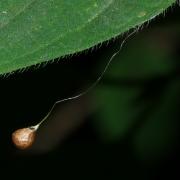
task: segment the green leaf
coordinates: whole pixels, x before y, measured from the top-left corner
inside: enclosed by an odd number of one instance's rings
[[[176,0],[158,0],[160,1],[152,0],[102,0],[75,0],[77,1],[69,0],[19,0],[1,0],[0,5],[0,74],[9,72],[32,65],[50,60],[87,49],[97,44],[110,39],[144,22],[153,18],[164,11],[168,7]]]

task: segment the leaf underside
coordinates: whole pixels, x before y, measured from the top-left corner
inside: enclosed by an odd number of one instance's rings
[[[77,1],[69,0],[7,0],[1,0],[0,3],[0,74],[8,73],[23,68],[70,54],[79,52],[117,36],[124,32],[153,18],[157,15],[161,13],[175,2],[174,0],[124,0],[75,0]]]

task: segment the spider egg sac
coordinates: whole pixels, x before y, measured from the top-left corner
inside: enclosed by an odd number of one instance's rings
[[[36,133],[36,130],[32,128],[21,128],[23,129],[19,129],[14,132],[13,132],[12,136],[12,140],[14,144],[17,148],[22,149],[22,150],[27,149],[32,146],[33,142],[34,142]]]

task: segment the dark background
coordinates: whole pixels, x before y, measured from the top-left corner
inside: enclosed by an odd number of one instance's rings
[[[154,20],[144,25],[136,34],[129,38],[119,54],[114,60],[100,83],[94,89],[84,96],[76,100],[59,104],[47,120],[37,132],[37,138],[33,147],[26,151],[17,150],[11,142],[11,134],[14,130],[36,124],[44,117],[56,101],[68,97],[75,95],[87,89],[99,76],[110,58],[119,47],[122,41],[128,34],[122,36],[101,46],[82,53],[76,56],[68,57],[41,67],[35,66],[23,72],[18,72],[12,75],[0,78],[0,113],[1,117],[0,134],[0,155],[2,175],[4,171],[7,177],[22,178],[33,178],[39,176],[43,178],[49,176],[53,178],[73,178],[82,177],[86,179],[98,178],[109,179],[127,179],[131,178],[146,179],[169,177],[171,179],[178,179],[179,165],[179,131],[180,103],[179,99],[180,95],[180,65],[179,61],[180,55],[180,24],[179,19],[180,15],[179,6],[169,9],[165,16],[161,15]]]

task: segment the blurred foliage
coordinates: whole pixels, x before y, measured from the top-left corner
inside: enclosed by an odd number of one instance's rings
[[[167,156],[167,154],[171,153],[172,151],[178,143],[178,123],[179,119],[178,115],[179,107],[179,100],[176,98],[179,97],[180,87],[180,81],[178,80],[174,80],[168,84],[168,87],[166,87],[165,92],[162,92],[161,98],[159,102],[155,103],[153,108],[150,114],[146,118],[145,122],[143,123],[141,128],[137,131],[133,138],[134,146],[135,144],[135,149],[139,157],[143,159],[156,160],[158,160],[163,158]]]
[[[114,60],[106,74],[102,83],[97,88],[94,101],[99,104],[97,115],[94,121],[96,129],[103,141],[113,142],[125,138],[130,135],[132,143],[132,147],[136,156],[142,159],[156,160],[165,156],[171,151],[177,142],[178,135],[177,131],[178,123],[178,102],[177,98],[179,94],[180,83],[179,79],[175,80],[177,72],[177,57],[173,54],[175,45],[180,31],[179,27],[175,25],[170,26],[155,28],[151,28],[143,33],[137,33],[135,37],[131,37],[125,45],[122,50]],[[114,49],[121,45],[119,42],[115,45]],[[112,48],[103,58],[108,54],[112,53]]]
[[[120,137],[121,138],[125,135],[134,122],[137,115],[140,111],[140,108],[135,102],[136,97],[140,94],[140,89],[138,88],[129,88],[107,87],[102,87],[104,88],[98,90],[97,93],[97,97],[96,101],[100,104],[99,111],[95,120],[98,126],[96,127],[100,130],[102,138],[104,138],[108,140],[114,140]]]

